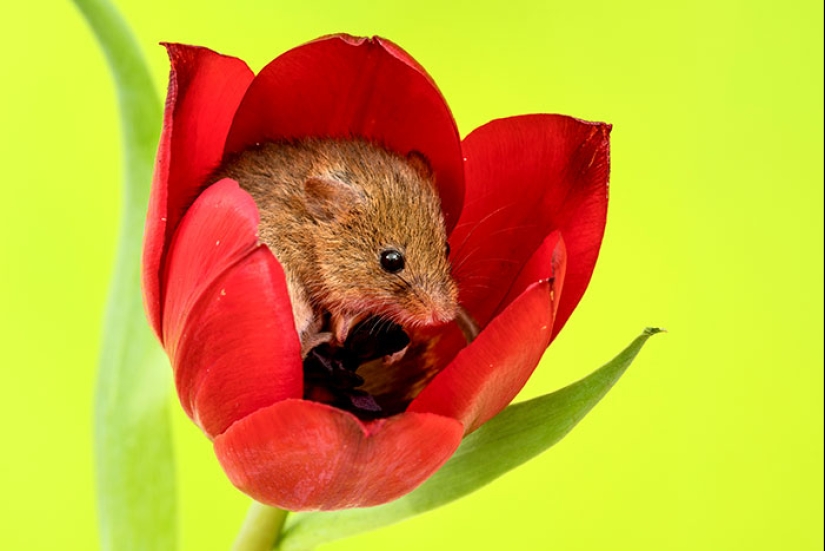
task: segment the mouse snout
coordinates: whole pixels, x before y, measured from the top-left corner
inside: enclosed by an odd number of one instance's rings
[[[433,289],[422,289],[423,292],[417,294],[422,303],[422,316],[426,319],[425,324],[430,325],[437,325],[449,322],[456,318],[458,312],[457,291],[454,282],[450,281]]]

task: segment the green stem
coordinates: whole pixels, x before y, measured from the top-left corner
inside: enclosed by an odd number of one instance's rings
[[[171,379],[168,363],[145,319],[140,290],[140,262],[143,231],[162,116],[161,104],[138,43],[115,7],[107,0],[73,0],[95,35],[110,67],[118,97],[123,149],[122,213],[117,253],[104,322],[95,401],[95,450],[98,516],[100,528],[100,549],[104,551],[139,551],[147,549],[175,550],[177,543],[175,473],[169,414]],[[105,185],[99,181],[88,185]]]
[[[232,547],[232,551],[271,551],[277,543],[286,519],[288,511],[264,505],[253,501],[242,526],[239,534]]]

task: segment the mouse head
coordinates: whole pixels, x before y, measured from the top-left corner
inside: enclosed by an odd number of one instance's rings
[[[312,294],[320,299],[320,306],[332,314],[333,330],[341,343],[355,324],[371,315],[383,316],[405,327],[441,324],[452,320],[457,314],[457,288],[450,274],[447,239],[439,198],[432,181],[431,171],[425,159],[417,152],[401,157],[366,142],[341,142],[326,154],[322,168],[304,182],[306,208],[319,230],[314,250],[318,271]]]

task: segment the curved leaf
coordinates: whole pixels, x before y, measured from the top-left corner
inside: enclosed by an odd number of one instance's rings
[[[510,406],[465,439],[452,458],[434,475],[415,491],[396,501],[379,507],[323,513],[306,513],[291,515],[279,547],[280,551],[299,551],[311,549],[318,545],[395,523],[418,514],[431,510],[469,494],[541,453],[559,441],[603,398],[625,371],[650,336],[662,330],[647,329],[612,361],[580,381],[553,393]]]
[[[140,290],[140,262],[143,230],[155,155],[161,123],[161,105],[138,46],[128,28],[113,6],[102,0],[74,0],[99,41],[114,77],[119,102],[125,165],[124,173],[122,217],[115,268],[105,315],[95,405],[95,434],[96,474],[101,542],[102,550],[155,549],[173,550],[176,546],[174,468],[169,417],[170,369],[155,337],[145,320]]]

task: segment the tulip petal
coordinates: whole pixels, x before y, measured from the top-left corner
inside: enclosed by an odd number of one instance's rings
[[[166,44],[171,66],[167,99],[146,223],[143,259],[143,281],[144,297],[148,318],[157,335],[161,336],[163,282],[161,276],[165,253],[177,226],[186,209],[192,202],[209,174],[220,163],[226,138],[233,115],[253,75],[245,63],[238,59],[221,55],[205,48],[171,44]]]
[[[553,290],[554,294],[553,307],[557,308],[563,291],[567,264],[566,250],[560,232],[555,231],[546,238],[522,268],[504,299],[496,310],[496,314],[500,312],[519,296],[532,284],[544,280],[553,280]],[[556,309],[553,313],[555,323]]]
[[[380,364],[359,367],[359,372],[367,382],[363,388],[388,403],[408,404],[415,396],[467,346],[467,339],[454,321],[448,325],[411,332],[413,343],[402,360],[390,365]],[[496,315],[502,311],[531,285],[544,280],[553,280],[553,307],[557,306],[563,288],[566,263],[564,244],[559,232],[553,232],[542,243],[523,267],[509,291],[496,310]]]
[[[546,280],[531,285],[499,315],[495,317],[473,342],[458,353],[451,363],[439,373],[409,406],[408,412],[427,412],[458,419],[464,424],[466,434],[473,431],[498,413],[516,396],[536,367],[549,343],[553,322],[555,281]]]
[[[351,414],[320,403],[297,400],[286,400],[256,412],[234,424],[214,441],[216,455],[233,484],[258,501],[292,511],[374,506],[396,499],[418,486],[445,462],[459,445],[464,428],[456,420],[426,413],[400,415],[363,424]]]
[[[376,508],[290,515],[278,547],[279,551],[300,551],[319,548],[333,541],[393,524],[452,502],[475,491],[540,454],[558,442],[580,422],[613,387],[636,357],[649,337],[658,333],[661,329],[649,328],[615,358],[583,379],[552,393],[507,407],[504,411],[464,440],[448,462],[415,491],[395,501]],[[549,496],[554,491],[551,486],[530,489]]]
[[[462,288],[462,302],[483,327],[493,315],[523,264],[547,235],[556,230],[562,233],[568,256],[564,296],[560,299],[553,335],[557,334],[584,293],[595,265],[606,221],[610,125],[586,122],[562,115],[529,115],[493,121],[473,131],[463,142],[468,200],[458,224],[450,239],[454,255],[454,273]]]
[[[188,211],[181,222],[169,248],[164,276],[166,283],[166,294],[163,310],[163,341],[170,356],[176,356],[177,339],[184,330],[190,310],[216,278],[258,247],[258,210],[252,197],[233,180],[225,178],[203,192]]]
[[[211,439],[223,432],[236,421],[260,409],[284,399],[301,397],[303,393],[303,380],[300,344],[295,330],[282,269],[268,249],[262,246],[231,269],[203,294],[189,318],[186,331],[179,339],[176,384],[183,407],[193,412],[193,419]]]
[[[359,137],[375,141],[402,155],[414,150],[424,154],[432,166],[448,228],[456,224],[464,195],[463,171],[459,134],[451,113],[441,94],[425,71],[397,46],[385,40],[336,35],[314,41],[289,51],[274,60],[256,76],[239,108],[227,141],[226,154],[236,153],[258,142],[311,136],[341,138]]]
[[[166,276],[168,281],[163,323],[165,346],[173,365],[178,393],[185,411],[211,436],[218,434],[238,418],[278,400],[302,395],[302,376],[299,346],[283,271],[269,250],[257,243],[258,212],[253,199],[232,180],[224,179],[206,189],[187,212],[180,224],[169,251]]]

